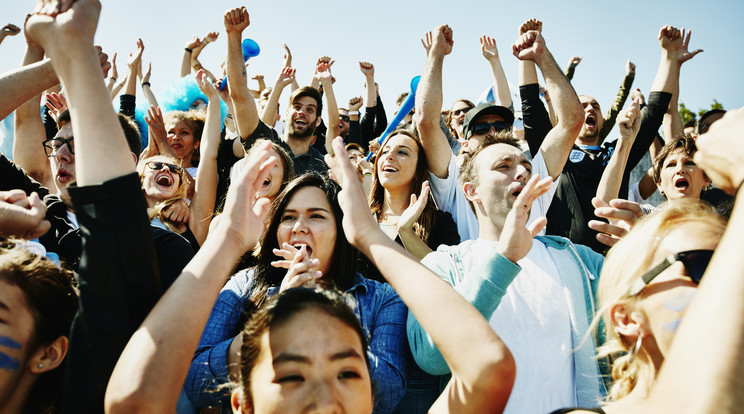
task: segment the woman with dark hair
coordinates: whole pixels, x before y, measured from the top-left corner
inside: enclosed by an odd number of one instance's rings
[[[260,308],[269,297],[290,288],[300,286],[315,286],[343,291],[355,304],[355,312],[365,330],[370,336],[370,359],[372,366],[372,377],[376,384],[376,406],[379,412],[392,412],[405,391],[407,368],[405,357],[407,350],[405,335],[406,308],[390,286],[366,279],[356,272],[357,250],[351,246],[344,236],[341,220],[343,216],[337,200],[338,187],[335,183],[317,174],[306,174],[293,180],[272,203],[266,228],[260,241],[260,250],[257,256],[257,266],[237,273],[226,284],[218,298],[197,349],[184,387],[192,403],[199,408],[221,403],[226,407],[228,394],[214,389],[237,377],[239,370],[240,331],[247,317]]]
[[[469,100],[465,99],[459,99],[453,103],[453,104],[447,115],[446,122],[453,137],[460,141],[460,142],[465,141],[463,129],[465,114],[471,109],[475,107],[475,104]]]
[[[419,260],[442,244],[451,245],[460,243],[459,236],[454,221],[449,213],[438,210],[429,194],[427,177],[428,169],[426,158],[418,137],[408,130],[399,129],[390,134],[383,143],[374,164],[374,179],[369,201],[371,211],[376,216],[382,230],[392,238],[402,244]],[[417,200],[416,194],[419,190],[426,201],[422,211],[409,210],[404,214],[410,205]],[[367,276],[373,278],[380,275],[373,269]]]
[[[0,247],[0,413],[59,413],[64,387],[64,359],[67,353],[69,330],[78,307],[78,298],[74,288],[72,274],[58,267],[48,259],[34,254],[12,242],[4,241]]]

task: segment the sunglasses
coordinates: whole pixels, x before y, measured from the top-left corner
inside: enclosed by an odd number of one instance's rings
[[[344,121],[345,122],[350,122],[350,117],[347,115],[339,115],[340,119]]]
[[[464,109],[457,109],[452,111],[452,115],[455,116],[459,116],[463,114],[465,114],[472,108],[466,108],[468,109],[462,108]]]
[[[706,250],[692,250],[679,252],[668,257],[659,264],[642,275],[632,284],[627,296],[634,296],[641,292],[653,279],[673,264],[678,261],[682,262],[686,269],[688,275],[696,285],[699,283],[709,263],[714,251],[705,249]]]
[[[67,144],[69,152],[74,155],[74,136],[69,138],[56,138],[48,139],[42,142],[45,152],[47,157],[53,157],[60,150],[63,145]]]
[[[471,129],[473,135],[483,135],[488,133],[492,127],[497,131],[502,131],[508,129],[508,125],[502,121],[495,121],[497,122],[489,123],[485,122],[474,125]]]
[[[173,164],[161,162],[151,161],[146,163],[146,166],[153,170],[160,170],[166,167],[172,172],[176,173],[180,176],[183,171],[182,167]]]

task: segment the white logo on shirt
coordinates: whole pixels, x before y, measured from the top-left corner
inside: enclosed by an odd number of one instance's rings
[[[585,152],[575,149],[573,149],[570,154],[569,159],[571,162],[576,163],[581,162],[585,156]]]

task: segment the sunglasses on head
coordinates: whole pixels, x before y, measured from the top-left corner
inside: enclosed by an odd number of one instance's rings
[[[150,169],[155,170],[160,170],[166,167],[172,172],[176,173],[180,176],[183,171],[182,167],[178,166],[174,164],[154,161],[151,161],[146,164]]]
[[[502,131],[508,129],[508,125],[502,121],[497,121],[492,123],[485,122],[479,123],[475,125],[471,128],[472,134],[477,135],[483,135],[488,133],[492,127],[497,131]]]
[[[348,122],[350,121],[350,117],[347,115],[339,115],[340,119],[344,121],[344,122]]]
[[[714,250],[702,249],[700,250],[692,250],[679,252],[668,257],[659,264],[642,275],[632,284],[627,296],[634,296],[641,292],[653,279],[673,264],[678,261],[682,262],[689,276],[696,285],[700,282],[713,254]]]
[[[53,157],[60,150],[62,146],[66,144],[68,145],[68,149],[71,154],[75,154],[74,149],[74,136],[69,138],[54,138],[48,139],[42,142],[45,152],[47,157]]]

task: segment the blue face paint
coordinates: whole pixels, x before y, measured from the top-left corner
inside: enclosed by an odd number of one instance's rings
[[[8,337],[2,336],[0,336],[0,346],[2,347],[6,347],[12,349],[16,349],[20,350],[22,348],[21,344]]]
[[[0,352],[0,370],[7,370],[9,371],[14,370],[18,370],[20,367],[20,363],[19,359],[13,358],[4,353]]]
[[[664,307],[672,311],[680,312],[686,308],[691,302],[696,292],[690,292],[690,293],[673,298],[664,303]]]

